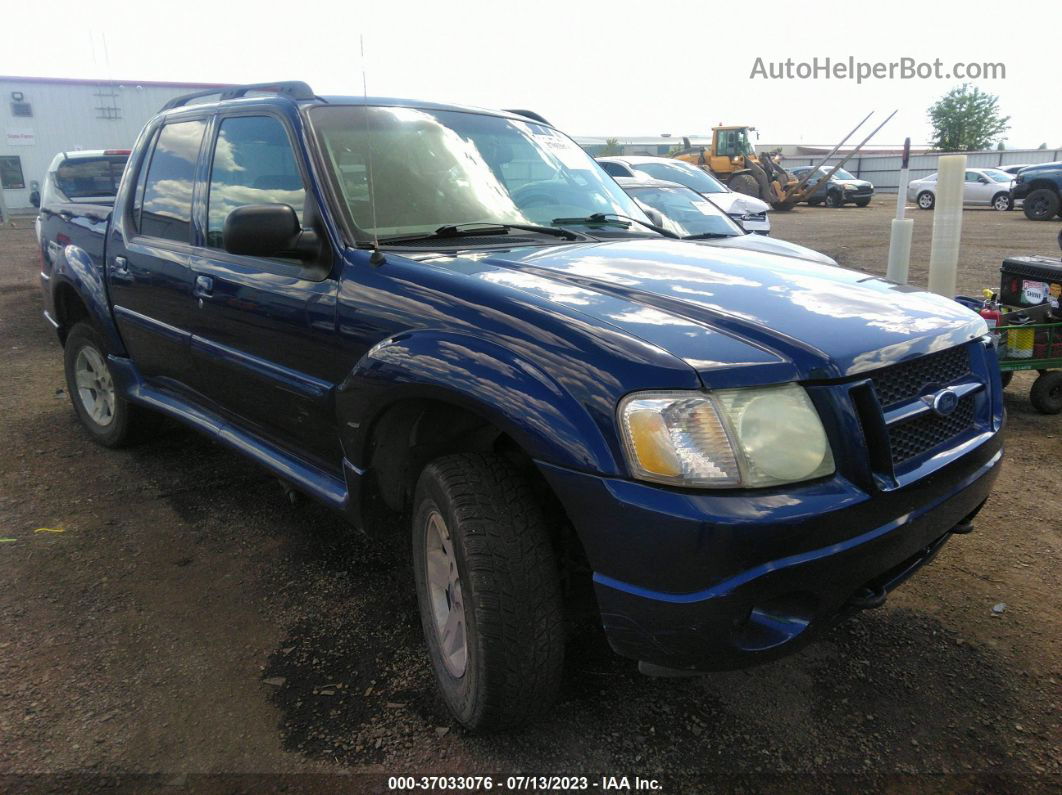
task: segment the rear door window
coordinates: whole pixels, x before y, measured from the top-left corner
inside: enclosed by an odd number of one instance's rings
[[[184,242],[191,242],[192,199],[196,165],[205,127],[203,119],[168,124],[161,129],[148,169],[143,194],[140,223],[140,231],[142,235]]]
[[[305,202],[305,188],[286,129],[281,121],[271,116],[238,116],[223,119],[220,127],[214,152],[208,200],[207,246],[222,249],[222,234],[226,217],[237,207],[254,204],[282,204],[291,206],[302,221]],[[356,182],[364,182],[364,171],[359,171],[352,166],[350,172],[343,175]]]

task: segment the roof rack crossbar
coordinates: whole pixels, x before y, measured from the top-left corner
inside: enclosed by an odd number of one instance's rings
[[[281,81],[277,82],[240,85],[194,92],[176,97],[165,103],[160,112],[185,105],[192,100],[207,96],[218,95],[219,101],[229,100],[242,97],[252,92],[272,93],[290,98],[294,100],[307,100],[316,98],[313,90],[303,81]]]
[[[503,109],[508,113],[523,116],[550,126],[552,126],[549,121],[540,114],[532,110],[520,109]]]

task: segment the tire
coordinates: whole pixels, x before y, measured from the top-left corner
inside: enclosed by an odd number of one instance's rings
[[[132,405],[118,394],[103,342],[96,329],[86,322],[76,323],[65,338],[64,361],[67,389],[75,411],[82,425],[97,443],[110,448],[119,448],[141,441],[157,430],[161,416],[144,408]]]
[[[844,203],[843,196],[839,191],[831,191],[827,194],[826,203],[830,208],[838,208],[842,207]]]
[[[807,203],[810,206],[818,206],[822,204],[822,200],[820,199],[809,199]]]
[[[1002,388],[1005,389],[1007,388],[1013,379],[1014,372],[1009,370],[1001,372],[1001,380]]]
[[[1023,206],[1024,215],[1030,220],[1039,221],[1051,220],[1060,210],[1060,201],[1059,194],[1050,189],[1042,188],[1033,191],[1025,198]]]
[[[414,573],[422,626],[437,684],[450,711],[458,722],[470,729],[483,732],[505,730],[525,725],[550,710],[563,677],[564,627],[559,573],[543,513],[527,481],[503,457],[481,454],[458,454],[437,459],[426,467],[417,484],[413,510],[412,533]],[[457,632],[464,633],[457,643],[447,642]]]
[[[1010,211],[1013,207],[1013,201],[1008,192],[1000,192],[994,196],[991,202],[991,206],[998,211]]]
[[[935,197],[933,193],[929,191],[923,191],[916,197],[916,203],[919,208],[923,210],[932,210],[935,205]]]
[[[1040,375],[1033,384],[1030,394],[1030,400],[1035,409],[1041,413],[1051,415],[1062,413],[1062,371],[1049,371]]]
[[[854,202],[856,206],[861,207],[867,207],[870,203],[870,199],[859,199]]]
[[[749,174],[738,174],[730,179],[728,186],[733,191],[754,197],[759,199],[759,187],[754,177]]]

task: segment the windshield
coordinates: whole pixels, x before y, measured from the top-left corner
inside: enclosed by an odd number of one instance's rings
[[[838,168],[833,176],[837,179],[848,180],[856,180],[857,178],[842,168]],[[820,174],[823,178],[832,170],[828,167],[824,167],[820,169]]]
[[[86,157],[64,160],[56,169],[54,176],[55,185],[59,192],[68,199],[115,197],[128,158],[128,154],[102,156],[97,158]]]
[[[648,222],[643,212],[583,149],[565,136],[545,124],[469,112],[399,107],[331,106],[311,110],[311,122],[354,229],[363,236],[392,237],[430,233],[442,226],[475,223],[556,225],[553,220],[565,218],[564,227],[578,225],[571,219],[612,212]],[[655,234],[633,223],[626,229],[609,226],[609,233]]]
[[[642,187],[631,186],[629,190],[637,201],[661,213],[664,217],[665,227],[683,237],[708,236],[737,236],[746,234],[741,228],[713,204],[688,188]]]
[[[727,188],[703,170],[694,165],[679,161],[667,162],[663,161],[658,163],[637,163],[633,165],[635,169],[651,176],[656,179],[678,183],[702,194],[723,193],[727,192]]]
[[[983,173],[995,182],[1009,182],[1013,179],[1013,175],[1007,173],[999,170],[992,169],[990,170],[985,170]]]

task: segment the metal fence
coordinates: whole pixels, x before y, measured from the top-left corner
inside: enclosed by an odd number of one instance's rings
[[[900,155],[855,155],[844,164],[844,168],[856,177],[872,182],[877,190],[883,192],[897,192],[902,159]],[[974,168],[995,168],[1021,164],[1035,164],[1062,160],[1062,149],[1024,149],[1017,150],[966,152],[968,166]],[[938,158],[945,153],[911,155],[909,163],[911,180],[919,179],[936,172]],[[782,165],[788,169],[806,165],[814,165],[820,162],[820,157],[783,157]],[[843,158],[836,156],[827,161],[828,166],[838,163]]]

